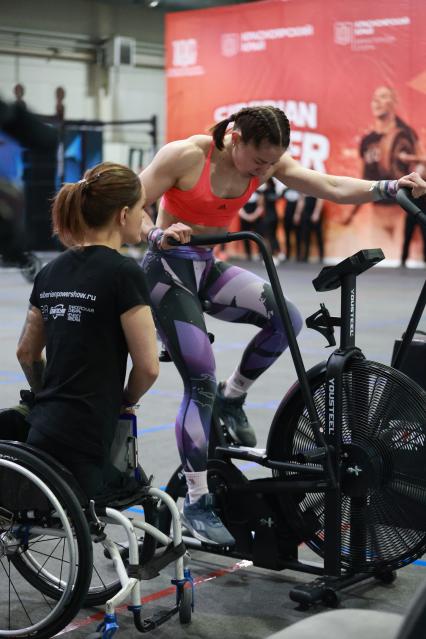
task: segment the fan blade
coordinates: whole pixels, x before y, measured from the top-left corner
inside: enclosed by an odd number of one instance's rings
[[[426,531],[426,487],[415,484],[411,479],[398,477],[393,480],[385,489],[383,493],[387,495],[389,500],[389,511],[387,514],[387,520],[390,525],[408,528],[415,530]]]
[[[426,461],[426,449],[417,450],[400,450],[391,450],[391,454],[393,473],[394,478],[410,482],[414,485],[423,485],[426,479],[425,475]]]

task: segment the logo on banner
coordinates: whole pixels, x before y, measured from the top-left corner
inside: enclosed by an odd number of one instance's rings
[[[228,57],[232,57],[238,54],[240,50],[240,35],[237,33],[228,33],[221,36],[221,51],[223,56]]]
[[[334,40],[336,44],[341,45],[347,45],[351,42],[352,38],[352,26],[353,26],[351,22],[339,22],[334,24]]]
[[[172,41],[173,55],[173,66],[180,67],[186,67],[196,65],[198,53],[197,41],[193,38],[188,39]]]
[[[352,49],[357,51],[368,50],[374,50],[378,44],[394,44],[396,40],[394,32],[394,28],[399,27],[409,26],[411,22],[409,16],[359,20],[352,22],[338,22],[334,23],[334,42],[338,45],[346,46],[350,45]],[[392,32],[388,31],[392,28]]]
[[[224,57],[232,57],[240,53],[266,51],[268,42],[278,40],[310,37],[314,35],[314,26],[309,23],[304,25],[300,25],[285,27],[279,27],[254,31],[246,31],[238,33],[227,33],[222,35],[221,40],[221,52]]]
[[[197,76],[204,74],[204,68],[197,64],[198,56],[198,44],[196,38],[190,38],[186,39],[176,40],[172,41],[172,68],[167,69],[167,76],[172,77]]]

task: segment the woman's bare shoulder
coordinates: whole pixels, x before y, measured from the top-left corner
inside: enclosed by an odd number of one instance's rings
[[[204,161],[211,143],[211,137],[206,135],[195,135],[182,140],[177,140],[169,143],[163,147],[161,155],[163,156],[163,160],[167,158],[168,161],[174,162],[178,162],[180,167],[187,169],[199,163]]]

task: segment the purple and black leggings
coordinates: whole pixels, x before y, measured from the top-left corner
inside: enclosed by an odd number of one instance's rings
[[[204,312],[215,318],[235,323],[253,324],[261,329],[248,344],[243,354],[238,371],[249,380],[255,380],[275,361],[288,345],[270,285],[256,275],[246,270],[215,259],[211,250],[198,247],[178,247],[165,251],[157,249],[147,251],[142,264],[150,292],[153,311],[157,329],[181,376],[184,384],[184,395],[176,420],[176,435],[179,452],[185,471],[198,472],[206,470],[209,433],[212,412],[216,391],[215,361],[204,319]],[[302,318],[296,307],[287,300],[291,320],[297,334],[302,326]],[[204,301],[211,303],[205,312],[202,307]]]

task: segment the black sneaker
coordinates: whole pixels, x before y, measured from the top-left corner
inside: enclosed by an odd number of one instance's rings
[[[226,383],[222,382],[218,385],[215,403],[215,411],[217,415],[221,420],[234,439],[244,446],[251,447],[255,447],[257,442],[256,435],[253,428],[248,421],[247,417],[243,409],[243,405],[246,398],[246,394],[233,398],[228,398],[223,395],[223,389]]]
[[[208,492],[191,505],[187,494],[185,499],[181,518],[184,525],[195,538],[205,543],[214,544],[224,546],[235,546],[235,540],[224,525],[213,509],[213,495]]]

